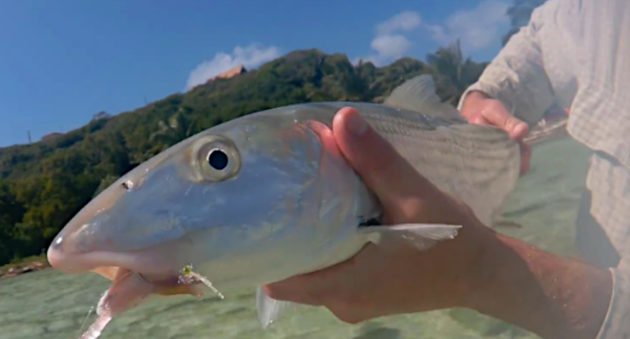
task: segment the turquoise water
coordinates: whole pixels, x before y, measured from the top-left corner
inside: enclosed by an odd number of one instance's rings
[[[383,318],[358,325],[343,324],[324,309],[302,308],[284,318],[268,330],[261,330],[257,322],[252,292],[247,291],[240,295],[230,296],[222,302],[213,298],[169,297],[155,298],[113,320],[101,338],[351,338],[355,339],[382,338],[536,338],[536,336],[506,324],[466,310],[451,310]],[[569,140],[560,140],[541,145],[534,150],[532,171],[522,178],[516,191],[509,201],[505,214],[511,220],[521,224],[523,228],[504,228],[500,231],[526,240],[547,250],[564,254],[573,254],[574,222],[587,164],[586,150]],[[107,281],[93,274],[77,275],[64,275],[49,269],[11,279],[0,280],[0,338],[77,338],[88,313],[108,286]],[[93,315],[88,318],[87,323],[93,320]]]

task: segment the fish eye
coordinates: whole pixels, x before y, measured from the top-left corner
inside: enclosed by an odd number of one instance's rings
[[[211,167],[216,170],[221,170],[225,169],[228,165],[229,164],[229,160],[227,154],[223,151],[219,149],[214,149],[209,152],[209,153],[207,157],[207,161],[210,167]]]
[[[199,180],[215,182],[226,180],[236,175],[240,169],[240,156],[238,150],[230,139],[220,136],[209,136],[197,141],[193,149],[195,167]]]

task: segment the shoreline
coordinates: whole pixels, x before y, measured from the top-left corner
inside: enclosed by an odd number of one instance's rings
[[[47,260],[46,256],[42,256],[38,256],[28,257],[20,260],[16,262],[7,264],[0,267],[0,280],[20,276],[28,273],[40,271],[51,267]]]

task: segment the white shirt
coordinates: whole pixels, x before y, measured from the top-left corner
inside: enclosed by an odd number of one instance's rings
[[[477,83],[468,88],[460,101],[460,106],[467,93],[472,90],[479,90],[501,101],[518,117],[532,125],[541,119],[546,110],[555,103],[570,110],[567,130],[573,137],[593,150],[605,153],[606,157],[596,156],[592,158],[586,184],[592,195],[591,213],[604,230],[621,257],[620,265],[613,269],[614,285],[608,313],[597,338],[630,338],[630,0],[550,0],[533,12],[530,23],[513,36],[505,47],[485,70]]]

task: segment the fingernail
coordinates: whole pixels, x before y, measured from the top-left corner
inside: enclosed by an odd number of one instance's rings
[[[346,127],[350,133],[355,134],[353,135],[359,136],[363,135],[366,131],[368,127],[367,123],[359,114],[355,112],[356,113],[351,113],[347,118],[347,122]]]

